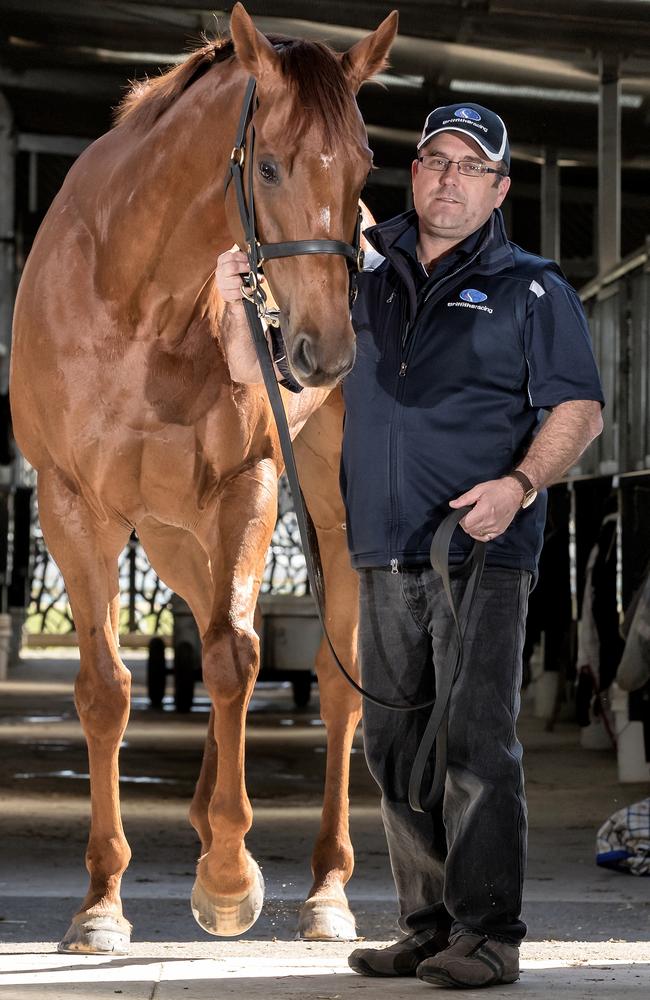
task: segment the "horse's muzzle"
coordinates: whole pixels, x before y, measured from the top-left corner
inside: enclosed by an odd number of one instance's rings
[[[356,351],[354,343],[332,358],[325,358],[321,356],[323,352],[318,342],[305,333],[300,333],[295,337],[290,354],[291,367],[299,381],[303,386],[312,388],[334,386],[346,376],[353,367]]]

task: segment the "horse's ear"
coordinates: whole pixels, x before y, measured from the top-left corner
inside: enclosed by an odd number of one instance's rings
[[[384,68],[387,64],[387,55],[397,33],[398,23],[398,10],[393,10],[378,27],[375,31],[358,42],[342,56],[342,65],[347,77],[354,92],[358,91],[363,82]]]
[[[231,12],[230,30],[237,56],[241,64],[257,79],[258,83],[268,83],[281,72],[278,54],[266,37],[256,29],[252,20],[241,2],[237,2]]]

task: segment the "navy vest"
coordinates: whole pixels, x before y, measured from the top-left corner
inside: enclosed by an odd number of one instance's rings
[[[347,511],[348,540],[354,567],[416,565],[427,561],[433,532],[449,509],[448,502],[480,482],[502,477],[520,462],[540,424],[543,410],[573,399],[603,399],[586,321],[578,297],[555,263],[527,253],[507,240],[500,211],[494,212],[477,249],[457,266],[426,283],[418,295],[407,259],[393,247],[406,228],[418,226],[413,211],[369,230],[365,234],[384,260],[359,276],[359,292],[352,314],[358,342],[355,366],[343,383],[346,410],[340,483]],[[536,571],[545,521],[546,498],[543,492],[529,509],[519,512],[506,532],[488,545],[490,564]],[[452,549],[452,560],[463,560],[473,541],[457,530]]]

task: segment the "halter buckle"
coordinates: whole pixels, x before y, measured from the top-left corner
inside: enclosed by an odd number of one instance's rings
[[[363,270],[364,263],[365,257],[365,253],[363,249],[359,247],[357,252],[356,265],[359,272]]]
[[[245,156],[245,151],[243,146],[237,146],[232,149],[230,157],[232,163],[237,164],[241,168],[243,167]]]
[[[263,256],[260,252],[261,248],[261,244],[256,239],[255,244],[256,255],[255,259],[258,269],[261,268],[265,260]],[[252,247],[250,242],[247,242],[246,247],[246,251],[250,261],[252,254]]]

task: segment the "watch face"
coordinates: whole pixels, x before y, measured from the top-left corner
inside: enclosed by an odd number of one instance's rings
[[[524,498],[522,504],[522,509],[525,509],[532,505],[535,500],[537,496],[537,490],[530,490],[525,493]]]

